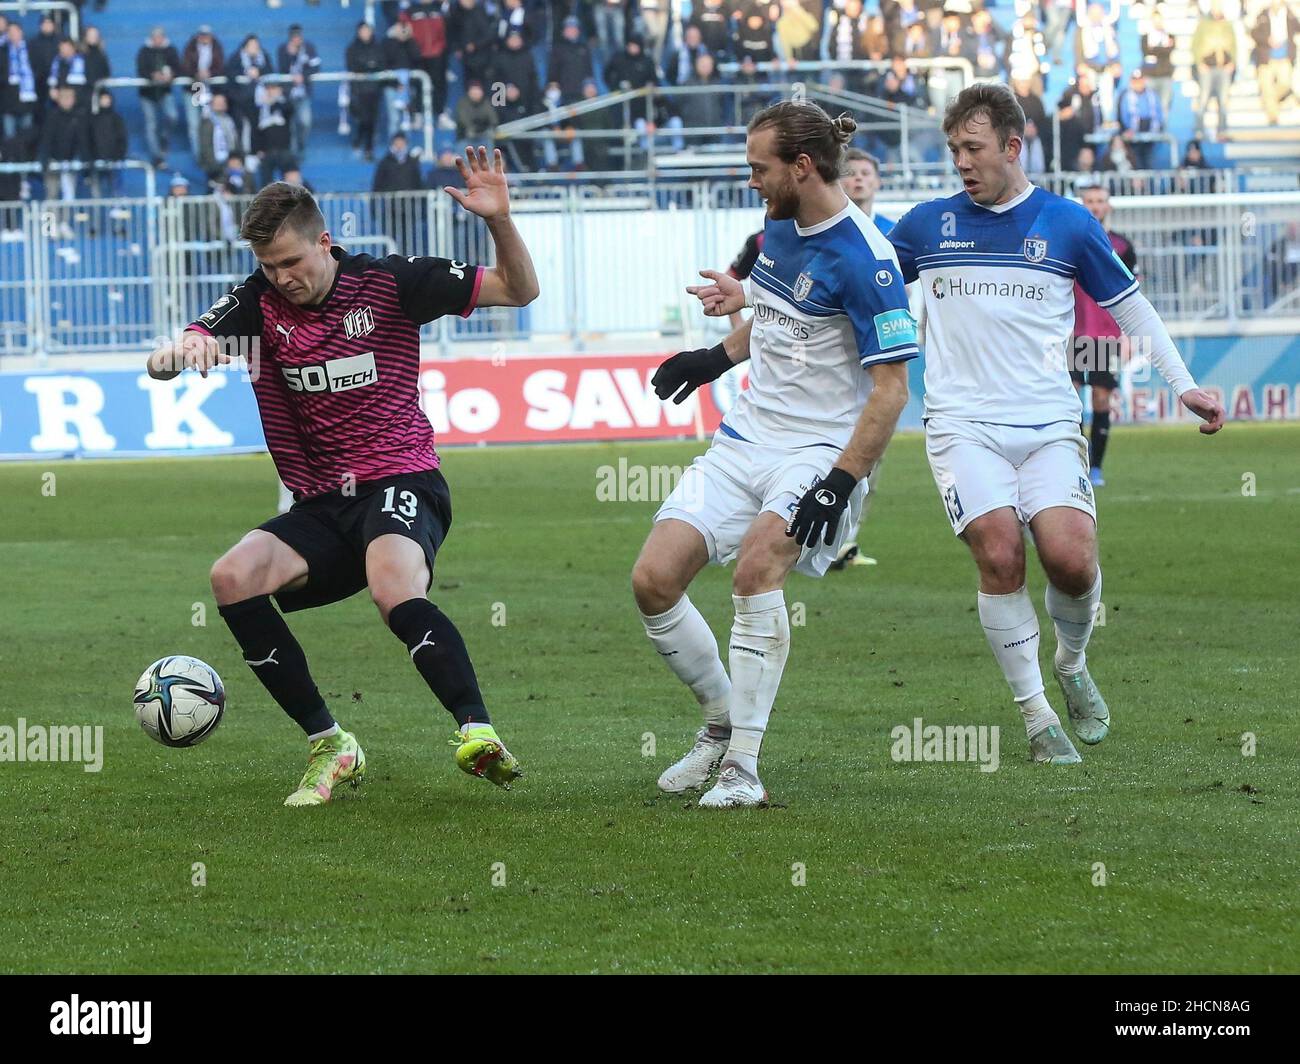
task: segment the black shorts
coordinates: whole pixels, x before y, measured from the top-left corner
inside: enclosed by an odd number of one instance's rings
[[[284,613],[320,606],[350,597],[367,586],[365,555],[371,541],[387,534],[398,534],[416,541],[424,550],[431,583],[436,553],[445,538],[452,519],[449,487],[438,469],[356,483],[354,492],[345,495],[341,490],[299,501],[287,512],[259,525],[292,548],[307,561],[308,575],[306,586],[274,595]]]
[[[1115,390],[1119,387],[1118,374],[1124,353],[1124,339],[1111,337],[1095,338],[1076,336],[1072,340],[1072,354],[1069,368],[1071,381],[1077,386],[1085,385]]]

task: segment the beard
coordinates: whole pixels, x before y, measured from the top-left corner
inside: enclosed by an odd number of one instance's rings
[[[787,178],[769,198],[767,207],[768,215],[772,220],[786,220],[794,218],[799,206],[798,192],[792,179]]]

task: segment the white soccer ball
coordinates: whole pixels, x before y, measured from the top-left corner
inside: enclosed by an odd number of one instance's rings
[[[135,714],[143,730],[157,742],[170,747],[194,746],[206,739],[218,726],[224,713],[225,691],[218,674],[205,662],[189,656],[173,655],[156,661],[147,668],[137,682],[134,695]]]

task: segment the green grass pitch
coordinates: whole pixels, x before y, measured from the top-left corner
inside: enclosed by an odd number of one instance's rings
[[[627,581],[656,504],[596,500],[598,467],[629,463],[685,465],[704,444],[637,444],[449,451],[444,458],[456,514],[431,595],[462,628],[499,728],[528,774],[509,794],[455,771],[447,741],[452,727],[365,596],[290,619],[337,717],[360,736],[371,765],[359,793],[315,811],[281,807],[305,765],[306,743],[253,678],[213,606],[206,576],[213,558],[272,511],[276,490],[266,457],[0,466],[3,609],[0,613],[0,723],[103,725],[104,767],[96,775],[75,764],[0,763],[0,970],[8,972],[507,972],[1235,972],[1300,970],[1294,901],[1300,881],[1300,740],[1296,729],[1300,425],[1234,425],[1212,440],[1189,428],[1115,431],[1100,501],[1106,618],[1090,649],[1092,669],[1113,710],[1113,733],[1075,769],[1031,765],[1020,722],[976,620],[974,567],[949,529],[916,435],[894,441],[862,546],[880,565],[788,584],[786,600],[803,608],[762,760],[773,808],[712,813],[658,794],[653,781],[694,735],[698,711],[645,641]],[[229,691],[225,723],[203,747],[173,752],[148,741],[131,714],[131,688],[142,668],[167,652],[196,654],[218,669]],[[894,762],[889,731],[919,716],[928,724],[1001,725],[1001,766]],[[711,568],[691,592],[724,644],[730,622],[729,573]],[[1043,578],[1031,557],[1030,589],[1041,609]]]

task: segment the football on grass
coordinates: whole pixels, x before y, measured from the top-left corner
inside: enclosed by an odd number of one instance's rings
[[[170,747],[194,746],[206,739],[218,726],[224,713],[225,695],[222,683],[214,669],[198,658],[176,655],[163,658],[147,667],[137,683],[134,695],[135,714],[143,730],[157,742]]]

